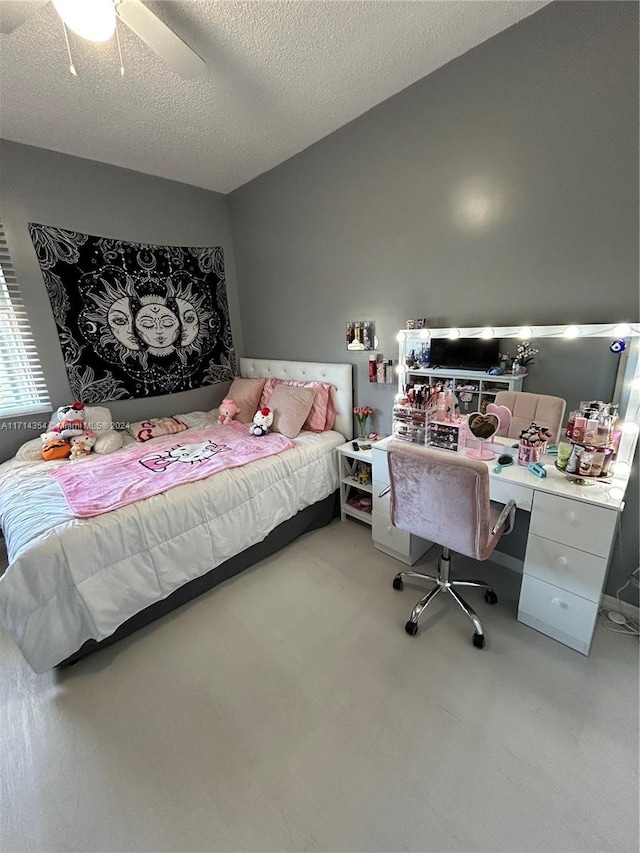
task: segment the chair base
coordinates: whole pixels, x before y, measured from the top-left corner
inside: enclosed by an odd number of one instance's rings
[[[402,572],[396,575],[393,582],[394,589],[402,590],[404,586],[404,578],[410,578],[429,581],[435,583],[434,587],[422,598],[417,602],[412,611],[410,619],[405,626],[406,632],[411,636],[415,636],[418,632],[418,622],[423,612],[439,593],[444,592],[449,593],[474,625],[473,645],[481,649],[485,644],[485,638],[483,626],[477,614],[459,594],[454,587],[473,587],[485,590],[485,601],[489,604],[497,604],[497,597],[492,587],[487,582],[467,579],[452,580],[450,576],[451,556],[446,547],[438,561],[438,576],[411,571]]]

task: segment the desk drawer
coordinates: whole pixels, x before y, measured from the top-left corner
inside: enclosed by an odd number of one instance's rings
[[[373,447],[372,450],[373,478],[379,482],[388,485],[389,481],[388,462],[387,451]]]
[[[490,499],[505,504],[511,499],[515,500],[517,508],[530,512],[533,500],[533,489],[493,477],[490,480]]]
[[[594,602],[599,603],[607,567],[607,561],[603,558],[557,543],[530,533],[528,539],[524,567],[525,573]]]
[[[588,654],[597,617],[598,605],[581,597],[560,589],[555,586],[528,575],[524,575],[518,608],[518,620],[586,655]]]
[[[388,519],[390,519],[390,511],[391,493],[389,490],[383,497],[379,497],[380,493],[387,489],[389,485],[377,480],[374,480],[373,485],[373,511],[383,516]]]
[[[529,532],[540,536],[607,559],[609,555],[616,527],[618,513],[615,510],[594,506],[567,498],[560,497],[536,491],[534,499]]]
[[[373,516],[372,535],[375,543],[379,543],[385,547],[404,555],[409,556],[411,548],[411,533],[401,530],[392,526],[388,514],[385,516],[374,511]]]

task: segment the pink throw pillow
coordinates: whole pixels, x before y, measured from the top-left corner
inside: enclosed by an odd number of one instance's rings
[[[233,381],[231,386],[225,396],[234,401],[239,410],[236,418],[239,422],[247,424],[251,423],[256,412],[261,405],[261,396],[265,382],[265,379],[237,377]]]
[[[335,423],[336,413],[334,398],[334,390],[331,384],[318,381],[305,381],[274,379],[267,379],[264,386],[259,406],[270,406],[269,400],[276,386],[282,384],[295,387],[313,388],[315,393],[312,407],[302,428],[306,430],[318,432],[333,429]]]
[[[144,421],[130,424],[128,429],[131,435],[138,441],[146,441],[163,435],[177,433],[188,429],[188,425],[173,416],[161,419]]]
[[[273,413],[272,431],[281,433],[291,439],[295,438],[303,427],[314,400],[315,389],[308,387],[298,387],[280,383],[271,394],[269,407]]]

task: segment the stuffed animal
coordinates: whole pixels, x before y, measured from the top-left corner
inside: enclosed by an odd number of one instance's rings
[[[71,443],[65,439],[57,437],[47,439],[43,444],[42,449],[42,458],[46,461],[64,459],[68,458],[71,452]]]
[[[267,407],[263,407],[257,411],[253,419],[253,423],[249,425],[249,433],[255,436],[262,436],[267,434],[270,426],[272,425],[274,417],[272,410]]]
[[[76,461],[81,458],[88,456],[91,452],[97,438],[96,433],[92,430],[85,430],[84,434],[70,438],[70,461]]]
[[[234,401],[229,398],[224,398],[219,408],[219,412],[218,423],[221,425],[225,425],[231,422],[233,418],[240,410]]]
[[[68,439],[72,437],[81,435],[85,430],[85,425],[84,404],[80,403],[73,403],[72,405],[62,406],[57,409],[55,417],[57,422],[42,436],[43,443],[47,441],[51,438],[59,438]]]

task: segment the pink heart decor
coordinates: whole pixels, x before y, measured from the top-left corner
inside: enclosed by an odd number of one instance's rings
[[[493,403],[489,403],[486,407],[486,414],[492,414],[498,417],[500,424],[499,429],[504,436],[508,435],[509,428],[511,423],[511,412],[508,407],[501,405],[497,405]]]

